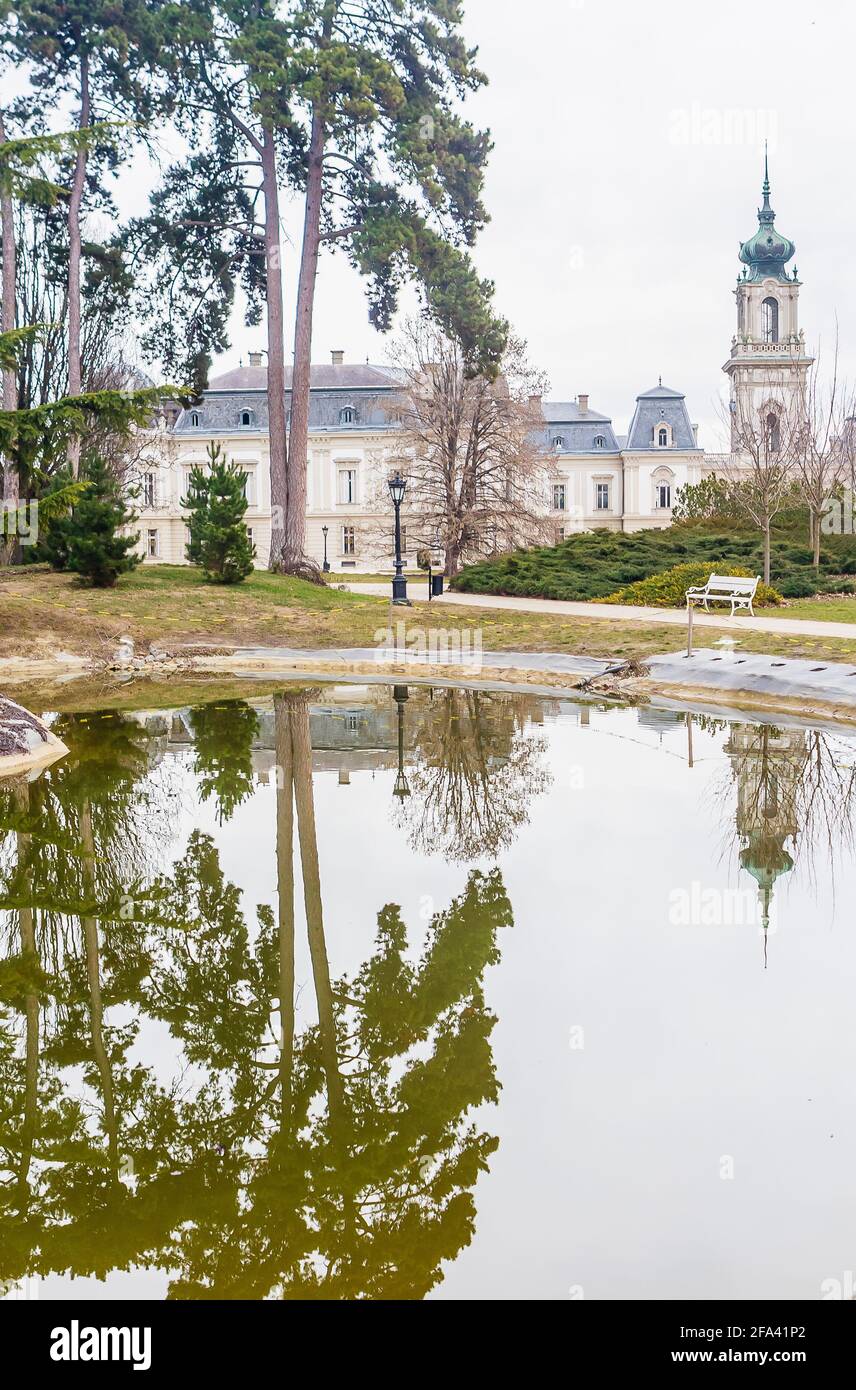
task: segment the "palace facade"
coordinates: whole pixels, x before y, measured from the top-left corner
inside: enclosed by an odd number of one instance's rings
[[[627,435],[616,434],[611,416],[593,409],[586,393],[569,402],[532,401],[544,417],[540,442],[550,464],[543,513],[554,525],[557,542],[575,532],[601,527],[625,532],[670,525],[677,490],[723,468],[724,456],[703,451],[682,391],[659,383],[638,394]],[[345,363],[343,351],[335,351],[329,364],[313,365],[311,376],[306,550],[320,565],[327,556],[332,573],[392,568],[391,518],[384,510],[384,478],[396,467],[406,467],[406,444],[396,405],[401,383],[394,370],[378,365]],[[144,466],[140,512],[141,549],[148,563],[182,563],[188,536],[182,506],[192,466],[205,464],[208,446],[215,441],[246,474],[247,522],[261,567],[267,560],[271,531],[267,382],[263,354],[250,353],[249,363],[211,380],[199,403],[163,419],[153,436]],[[795,245],[775,230],[766,165],[757,232],[739,249],[743,270],[736,283],[737,329],[724,370],[729,379],[732,420],[745,411],[763,412],[772,432],[789,399],[801,399],[810,362],[798,320],[799,279],[785,269]],[[403,545],[408,563],[416,561],[404,528]],[[390,535],[388,554],[378,550],[378,536]]]

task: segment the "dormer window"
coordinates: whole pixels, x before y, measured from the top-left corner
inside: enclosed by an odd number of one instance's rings
[[[555,450],[560,451],[564,449],[565,445],[565,438],[562,436],[555,436],[552,442]]]
[[[341,409],[339,413],[339,418],[340,424],[346,425],[356,423],[358,416],[356,408],[352,406],[346,406]]]
[[[249,427],[253,424],[252,412],[249,410],[244,410],[241,414],[241,427]]]
[[[192,427],[198,427],[200,423],[200,417],[197,411],[191,412],[190,421]]]
[[[658,447],[668,447],[668,430],[664,427],[658,427],[658,439],[657,437]]]
[[[606,445],[606,441],[604,435],[596,435],[593,440],[595,449],[603,449]]]

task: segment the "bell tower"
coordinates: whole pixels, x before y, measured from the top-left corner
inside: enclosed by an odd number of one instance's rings
[[[740,245],[739,258],[744,265],[736,286],[737,331],[732,341],[731,354],[723,369],[730,380],[730,407],[732,426],[732,448],[738,449],[741,431],[766,428],[775,416],[781,424],[774,428],[774,438],[783,433],[784,415],[790,425],[804,410],[807,373],[813,361],[806,353],[804,333],[799,324],[799,281],[796,265],[791,273],[785,268],[796,252],[794,243],[776,230],[772,206],[766,149],[761,206],[758,211],[758,228],[754,235]]]

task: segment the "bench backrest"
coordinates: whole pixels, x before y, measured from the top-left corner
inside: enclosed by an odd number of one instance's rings
[[[709,590],[717,589],[723,592],[737,594],[754,594],[759,582],[759,578],[753,578],[711,575],[705,587]]]

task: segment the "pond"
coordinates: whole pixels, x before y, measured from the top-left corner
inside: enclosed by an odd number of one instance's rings
[[[32,1287],[40,1298],[722,1298],[821,1298],[844,1285],[856,1258],[856,1030],[854,1026],[856,737],[848,732],[669,708],[602,706],[523,694],[418,686],[338,685],[209,698],[204,688],[179,708],[43,711],[71,752],[34,780],[0,783],[0,1284],[11,1298]]]

